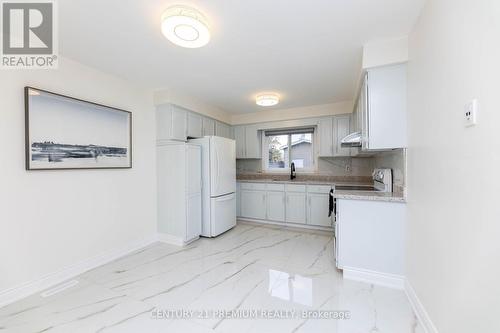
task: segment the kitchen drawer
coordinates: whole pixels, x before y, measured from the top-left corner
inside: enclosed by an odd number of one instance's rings
[[[242,182],[241,185],[241,189],[244,190],[260,190],[265,191],[266,189],[266,184],[264,183],[248,183]]]
[[[306,192],[306,185],[300,185],[290,184],[286,184],[285,190],[288,192]]]
[[[285,190],[285,185],[283,184],[267,184],[267,190],[270,191],[277,191],[284,192]]]
[[[308,193],[324,193],[328,194],[332,188],[332,186],[322,185],[308,185],[307,189]]]

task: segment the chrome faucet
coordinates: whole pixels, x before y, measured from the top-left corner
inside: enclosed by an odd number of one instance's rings
[[[295,177],[296,179],[296,175],[295,172],[296,172],[295,168],[295,164],[292,162],[290,166],[291,171],[290,172],[290,178],[292,181]]]

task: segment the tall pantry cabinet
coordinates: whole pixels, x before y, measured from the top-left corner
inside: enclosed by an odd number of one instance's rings
[[[201,147],[195,144],[177,143],[158,143],[157,148],[157,179],[158,201],[158,230],[160,234],[160,240],[179,245],[184,245],[199,238],[201,231],[201,188],[202,184],[201,159]]]

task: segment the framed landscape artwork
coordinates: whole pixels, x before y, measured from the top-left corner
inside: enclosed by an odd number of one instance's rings
[[[86,101],[81,100],[31,87],[25,87],[26,164],[26,170],[79,169],[97,169],[132,168],[132,125],[131,112]]]

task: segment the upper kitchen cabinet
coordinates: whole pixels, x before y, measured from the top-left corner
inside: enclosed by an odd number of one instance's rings
[[[202,125],[203,129],[203,136],[211,136],[215,135],[215,122],[213,119],[205,117],[203,117]]]
[[[187,141],[187,114],[188,112],[184,109],[172,104],[165,104],[157,106],[157,141],[171,140],[182,141]]]
[[[333,117],[333,156],[338,157],[351,156],[351,148],[341,148],[341,140],[350,133],[350,129],[351,115],[339,115]]]
[[[258,159],[262,158],[261,153],[261,137],[259,129],[258,131],[258,126],[254,125],[249,125],[251,126],[246,126],[245,132],[245,136],[246,158]]]
[[[233,127],[235,141],[236,143],[236,157],[237,159],[241,159],[246,157],[245,138],[245,126],[237,126]]]
[[[248,125],[246,126],[236,126],[233,128],[234,132],[234,136],[236,143],[236,158],[241,159],[261,159],[261,135],[257,125]]]
[[[361,102],[362,98],[358,98],[356,101],[353,112],[351,113],[350,122],[350,133],[354,133],[357,132],[361,133],[362,131],[362,104]],[[360,152],[360,148],[351,148],[350,151],[350,155],[354,157],[354,156],[358,156]]]
[[[407,68],[406,64],[402,64],[370,69],[366,73],[362,89],[358,103],[361,111],[362,150],[381,150],[401,148],[407,147],[407,121],[406,117],[407,101]]]
[[[199,138],[203,136],[203,120],[202,116],[192,112],[189,112],[187,116],[187,136],[191,138]]]
[[[219,121],[216,121],[215,124],[215,135],[218,136],[232,139],[233,137],[232,130],[231,126],[226,124]]]
[[[162,104],[157,107],[157,139],[159,142],[164,141],[187,141],[187,138],[199,138],[205,136],[215,135],[229,138],[233,137],[231,126],[208,117],[201,115],[197,113],[172,104]]]
[[[350,121],[351,115],[347,114],[348,115],[337,115],[337,116],[321,118],[318,122],[319,152],[319,157],[339,157],[350,156],[350,148],[341,148],[341,139],[348,135],[350,132]]]
[[[319,157],[333,157],[333,117],[326,117],[319,120],[318,123],[319,148]]]

